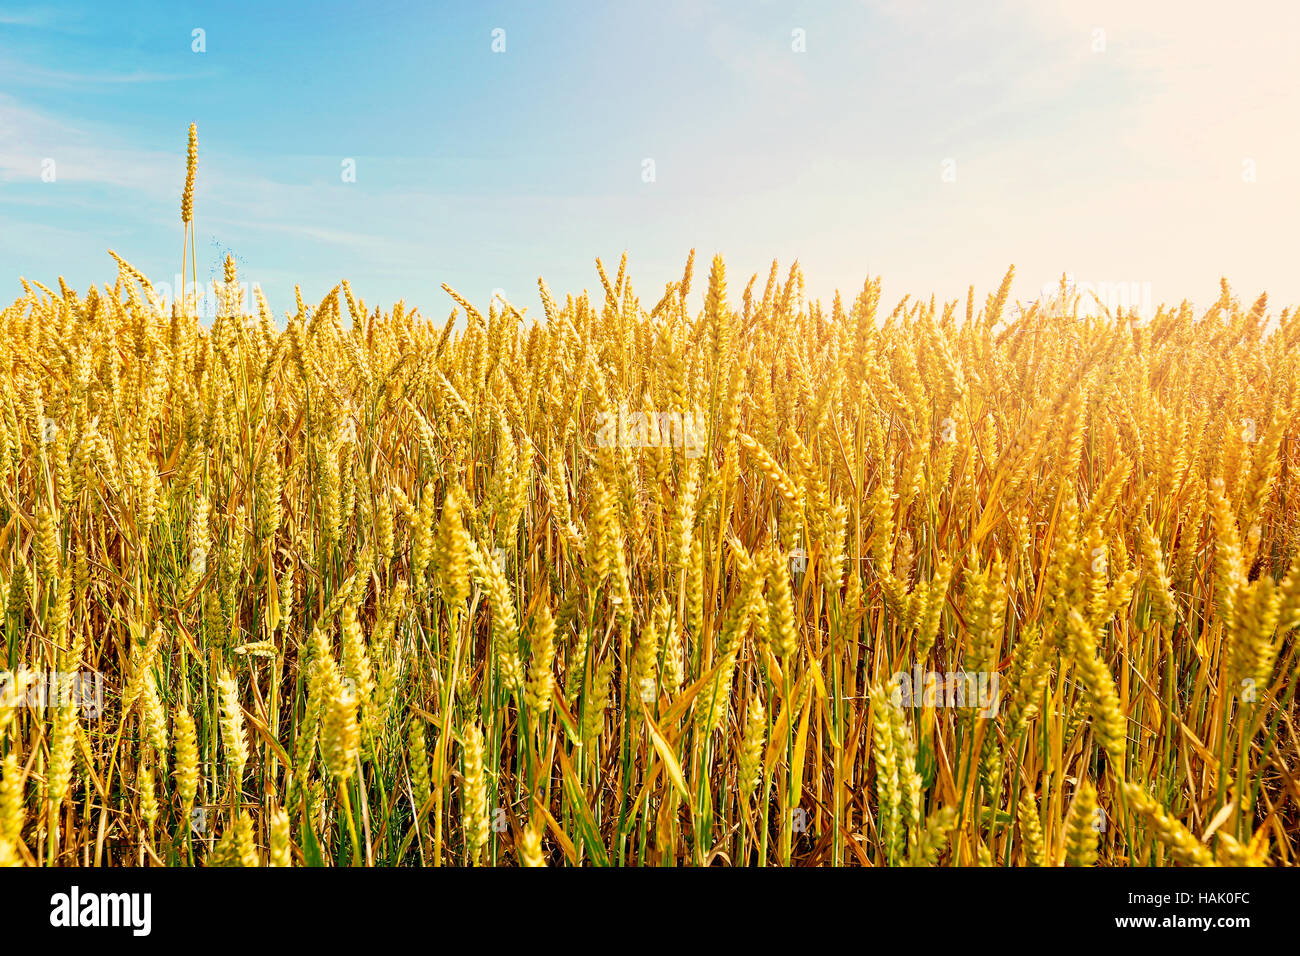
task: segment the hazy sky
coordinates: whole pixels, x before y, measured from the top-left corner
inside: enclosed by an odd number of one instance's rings
[[[196,201],[200,279],[216,275],[227,250],[283,313],[298,281],[313,302],[344,276],[371,305],[403,300],[439,320],[451,310],[442,281],[484,306],[494,288],[538,315],[537,276],[559,294],[598,286],[593,257],[613,266],[626,249],[634,285],[648,306],[696,247],[701,287],[713,252],[726,254],[733,297],[774,258],[802,260],[811,296],[855,295],[867,274],[881,275],[890,304],[905,293],[956,299],[973,282],[982,297],[1015,262],[1023,301],[1067,271],[1084,283],[1145,283],[1153,299],[1209,304],[1223,275],[1244,300],[1268,290],[1274,310],[1300,302],[1297,231],[1300,227],[1300,71],[1295,64],[1300,8],[1295,2],[1180,3],[1043,0],[937,3],[662,0],[652,3],[275,3],[147,3],[0,4],[0,299],[21,295],[17,276],[80,287],[114,279],[111,247],[161,283],[178,271],[186,127],[197,121],[201,153]],[[346,160],[355,162],[355,182],[342,181]]]

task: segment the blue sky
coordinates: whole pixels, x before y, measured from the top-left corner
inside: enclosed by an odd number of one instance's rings
[[[1154,300],[1212,302],[1223,274],[1244,299],[1268,289],[1275,307],[1300,302],[1295,233],[1300,204],[1300,88],[1292,62],[1300,15],[1290,3],[1197,4],[996,0],[988,3],[838,2],[463,3],[152,3],[0,4],[0,299],[21,294],[17,276],[80,287],[114,279],[110,247],[160,282],[177,272],[186,126],[196,121],[201,144],[196,207],[200,279],[216,275],[228,250],[281,314],[292,305],[295,281],[314,302],[345,276],[371,306],[403,300],[439,320],[451,310],[443,281],[483,306],[495,288],[538,315],[537,275],[558,294],[598,286],[593,257],[612,265],[626,249],[635,289],[652,304],[695,246],[701,286],[713,252],[726,254],[733,296],[774,258],[802,260],[810,294],[828,300],[838,286],[852,299],[867,274],[883,275],[886,297],[990,291],[1011,261],[1018,265],[1017,297],[1027,300],[1065,271],[1088,284],[1145,284]],[[207,52],[193,52],[193,30],[202,28]],[[493,52],[493,30],[504,30],[505,52]],[[347,159],[355,162],[356,182],[341,181]]]

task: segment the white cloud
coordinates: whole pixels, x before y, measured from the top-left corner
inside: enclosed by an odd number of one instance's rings
[[[0,11],[0,26],[23,26],[42,27],[49,26],[55,23],[57,19],[55,11],[50,8],[29,8]]]
[[[119,146],[99,135],[23,105],[11,96],[0,94],[0,182],[41,181],[42,162],[53,158],[58,183],[96,183],[149,193],[157,191],[159,184],[176,177],[176,157],[168,154]]]
[[[125,85],[148,83],[173,82],[210,74],[200,73],[170,74],[136,70],[129,72],[84,72],[47,69],[0,58],[0,76],[11,86],[37,86],[81,90],[91,87]]]

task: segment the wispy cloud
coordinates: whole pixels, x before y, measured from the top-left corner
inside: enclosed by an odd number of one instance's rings
[[[100,71],[87,72],[79,71],[55,70],[34,66],[8,58],[0,58],[0,77],[10,86],[42,87],[84,91],[103,86],[115,86],[154,83],[168,83],[194,79],[199,76],[208,76],[212,73],[165,73],[140,70],[134,70],[126,72]]]
[[[755,96],[769,96],[807,90],[808,82],[787,39],[785,46],[771,43],[771,37],[758,37],[729,26],[718,25],[709,32],[709,46],[712,52],[726,68],[747,82],[753,84]]]
[[[305,17],[299,35],[273,30],[225,43],[247,25],[242,13],[219,7],[184,20],[147,13],[125,34],[88,6],[65,14],[34,4],[0,16],[0,253],[28,274],[56,274],[77,258],[83,279],[95,276],[108,244],[150,268],[170,269],[184,164],[184,124],[196,118],[203,138],[197,201],[201,254],[210,243],[235,245],[274,299],[348,275],[366,292],[437,303],[443,279],[474,297],[496,286],[528,290],[539,271],[558,289],[590,283],[590,257],[628,249],[646,288],[677,274],[686,248],[724,252],[740,272],[797,257],[806,265],[810,296],[858,288],[867,269],[898,291],[963,296],[968,282],[995,284],[1012,260],[1028,294],[1068,270],[1084,281],[1151,281],[1157,299],[1217,294],[1217,276],[1290,302],[1300,298],[1285,225],[1300,213],[1293,158],[1300,149],[1300,87],[1293,82],[1290,45],[1300,30],[1300,8],[1263,0],[1239,0],[1229,18],[1201,0],[990,0],[983,4],[873,0],[856,5],[664,0],[653,23],[612,7],[593,22],[576,3],[557,0],[544,18],[521,7],[509,18],[510,53],[490,54],[480,18],[451,9],[427,17],[429,30],[361,29],[339,18]],[[189,21],[209,28],[212,53],[190,55]],[[640,30],[638,49],[612,55],[605,38]],[[57,162],[58,186],[41,183],[41,160]],[[342,158],[357,158],[358,180],[340,182]],[[793,51],[791,30],[807,26],[807,53]],[[642,180],[642,156],[657,160],[657,180]],[[1243,159],[1257,163],[1257,182],[1243,179]],[[56,228],[81,238],[44,242]],[[955,179],[940,179],[947,158],[955,161]]]
[[[0,26],[48,27],[54,25],[57,21],[57,13],[51,8],[30,8],[26,9],[0,11]]]
[[[120,145],[113,139],[24,105],[10,95],[0,94],[0,182],[41,182],[43,163],[52,159],[57,183],[101,184],[149,193],[157,190],[160,184],[175,176],[176,157],[166,153],[141,150]]]

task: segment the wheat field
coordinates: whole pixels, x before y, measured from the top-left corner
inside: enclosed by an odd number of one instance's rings
[[[0,316],[0,581],[5,597],[0,673],[0,864],[129,866],[668,865],[1294,865],[1300,846],[1300,742],[1294,725],[1300,581],[1299,314],[1223,296],[1204,315],[1164,306],[1147,322],[1062,296],[1020,307],[1008,300],[1012,273],[982,302],[882,301],[879,280],[828,307],[806,301],[798,265],[729,289],[721,256],[698,278],[692,253],[682,278],[642,302],[622,261],[613,276],[597,261],[600,290],[557,300],[539,280],[545,315],[534,321],[499,299],[484,312],[449,288],[455,309],[444,323],[363,302],[346,282],[278,323],[261,297],[246,302],[229,259],[214,323],[201,323],[187,297],[168,306],[140,271],[119,257],[115,283],[80,292],[33,283]],[[196,140],[182,210],[191,270]]]

